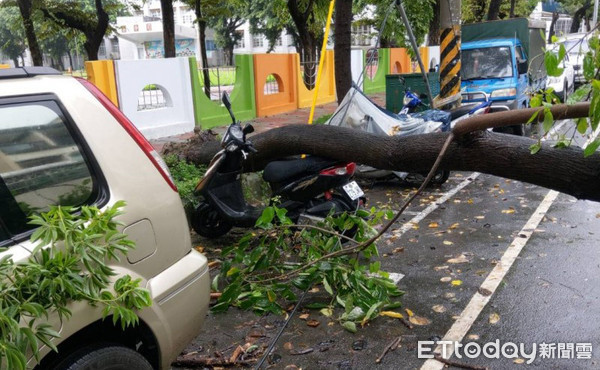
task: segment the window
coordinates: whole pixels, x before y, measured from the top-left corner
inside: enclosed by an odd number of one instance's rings
[[[104,56],[106,56],[106,47],[104,41],[100,44],[98,52],[98,54]]]
[[[275,44],[275,46],[282,46],[283,44],[282,37],[280,36],[276,39]]]
[[[521,46],[517,46],[516,49],[516,55],[517,63],[523,62],[527,60],[525,53]]]
[[[31,230],[34,226],[27,224],[30,214],[47,211],[50,206],[57,205],[77,206],[94,202],[98,194],[96,177],[92,175],[87,159],[68,128],[65,118],[56,102],[48,100],[34,102],[0,105],[0,244]]]
[[[253,47],[263,47],[264,45],[264,40],[262,35],[254,35],[253,38]]]
[[[161,18],[161,10],[159,9],[155,9],[157,10],[151,10],[151,16],[157,18]]]
[[[119,42],[117,38],[113,38],[112,40],[111,38],[111,43],[112,53],[117,53],[117,55],[120,51],[119,46]]]
[[[192,23],[192,15],[190,14],[184,14],[182,17],[182,23],[185,24]]]
[[[205,46],[207,51],[213,51],[217,49],[216,46],[216,44],[214,40],[207,39],[205,42]]]

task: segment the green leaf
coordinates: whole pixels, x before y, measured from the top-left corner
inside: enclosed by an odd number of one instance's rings
[[[584,150],[584,157],[588,157],[594,154],[596,151],[600,146],[600,139],[598,138],[592,142],[587,145]]]
[[[588,123],[587,118],[579,118],[577,121],[577,131],[582,135],[586,133],[588,127]]]
[[[332,296],[334,295],[333,291],[326,277],[324,277],[323,280],[324,289]]]
[[[530,149],[531,154],[536,154],[541,148],[542,147],[540,142],[539,141],[531,145],[529,149]]]
[[[533,108],[541,106],[542,102],[542,99],[540,95],[534,95],[530,100],[530,106]]]
[[[258,227],[263,228],[267,228],[271,226],[273,219],[275,215],[275,211],[273,207],[266,207],[261,215],[256,222],[255,226]]]
[[[595,74],[595,70],[593,56],[589,51],[584,57],[583,62],[583,74],[585,79],[589,81],[593,79]]]
[[[356,333],[357,332],[357,328],[355,323],[351,321],[346,321],[342,323],[342,326],[347,330],[352,333]]]
[[[549,132],[552,127],[554,123],[554,121],[552,113],[549,108],[545,108],[544,111],[544,115],[543,128],[545,133]]]
[[[558,67],[559,63],[557,55],[550,51],[547,51],[545,54],[544,59],[547,75],[557,77],[561,75],[563,70],[563,69]]]
[[[540,110],[538,110],[534,112],[527,122],[527,124],[530,124],[531,123],[539,116]]]

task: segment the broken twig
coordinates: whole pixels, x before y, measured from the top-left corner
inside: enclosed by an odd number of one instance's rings
[[[385,347],[383,352],[382,353],[375,361],[377,363],[381,363],[382,360],[389,351],[393,351],[394,350],[398,347],[400,343],[402,338],[398,337],[393,340]]]

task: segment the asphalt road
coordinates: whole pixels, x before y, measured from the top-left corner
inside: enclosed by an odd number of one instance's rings
[[[381,316],[354,334],[347,332],[333,319],[320,315],[318,311],[302,310],[321,323],[317,328],[310,327],[296,315],[283,333],[270,357],[270,368],[337,369],[442,369],[443,363],[418,357],[420,348],[423,355],[436,346],[422,342],[446,340],[468,346],[469,350],[484,349],[489,342],[487,354],[494,355],[494,343],[498,343],[499,358],[486,358],[483,353],[468,359],[463,347],[443,346],[448,354],[455,349],[452,361],[495,369],[508,369],[529,366],[544,369],[600,369],[600,203],[582,201],[535,186],[483,174],[462,172],[452,174],[448,182],[440,187],[428,189],[379,243],[382,270],[404,274],[398,285],[404,291],[402,313],[408,309],[426,325],[413,325],[412,330],[396,319]],[[250,312],[231,309],[227,313],[208,316],[202,331],[186,350],[187,357],[212,356],[219,351],[225,359],[240,345],[250,342],[266,347],[285,320],[280,316],[259,317]],[[413,188],[392,182],[376,184],[367,190],[370,204],[398,208]],[[196,237],[195,242],[210,249],[234,241],[237,233],[221,240],[209,241]],[[402,338],[398,349],[387,354],[379,365],[375,362],[388,344],[398,337]],[[524,351],[511,352],[511,343],[522,344]],[[565,133],[570,126],[565,123],[558,132]],[[308,301],[320,297],[317,291]]]

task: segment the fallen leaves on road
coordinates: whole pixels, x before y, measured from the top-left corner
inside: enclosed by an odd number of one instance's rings
[[[424,317],[418,316],[414,315],[416,316],[412,316],[409,318],[409,322],[415,325],[422,326],[428,325],[432,322],[430,320]]]
[[[511,214],[515,213],[515,209],[511,207],[508,209],[507,209],[500,211],[504,214]]]
[[[431,228],[438,228],[439,226],[440,225],[436,222],[431,222],[428,227]]]
[[[293,344],[290,342],[286,342],[285,344],[284,342],[283,348],[287,350],[288,350],[288,351],[293,349]]]
[[[444,270],[449,268],[449,266],[445,265],[441,266],[437,266],[433,268],[435,272],[436,271],[439,271]]]
[[[414,315],[413,311],[407,308],[405,308],[405,311],[409,317],[415,316]]]
[[[458,286],[462,285],[462,281],[460,280],[452,280],[451,283],[452,286]]]
[[[467,337],[468,340],[475,341],[479,340],[479,335],[475,334],[469,334]]]
[[[469,259],[463,254],[462,254],[457,257],[449,259],[447,262],[448,263],[452,264],[465,263],[469,262]]]
[[[302,313],[304,314],[300,314],[299,317],[298,315],[299,319],[303,320],[307,320],[309,316],[309,313]]]
[[[327,308],[322,308],[320,311],[324,316],[329,317],[333,315],[333,309],[330,307],[325,307]]]
[[[481,220],[485,218],[485,216],[483,215],[478,215],[480,216],[475,216],[475,219]]]
[[[526,361],[522,358],[518,358],[513,361],[516,364],[522,364]]]
[[[404,252],[405,248],[403,247],[397,247],[399,248],[395,248],[392,252],[394,254]]]
[[[443,313],[447,310],[445,306],[441,305],[434,305],[432,308],[433,311],[437,313]]]
[[[314,320],[309,320],[306,322],[308,326],[313,327],[318,327],[320,324],[321,323],[317,320],[316,320],[312,319]]]
[[[441,282],[446,283],[451,281],[453,279],[450,277],[442,277],[440,280]]]
[[[500,315],[497,313],[492,313],[491,315],[490,313],[488,320],[490,324],[496,324],[500,319]]]
[[[379,314],[382,316],[386,316],[388,317],[401,319],[405,317],[400,313],[392,311],[383,311]]]
[[[443,244],[449,246],[454,244],[453,242],[446,240],[445,241],[444,239]]]
[[[479,294],[483,295],[484,296],[489,296],[493,293],[491,291],[485,288],[479,288],[478,290]]]
[[[458,223],[454,223],[448,228],[451,229],[455,229],[461,224],[457,222]]]

